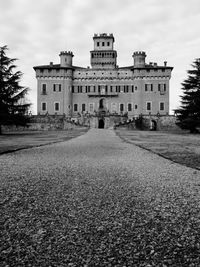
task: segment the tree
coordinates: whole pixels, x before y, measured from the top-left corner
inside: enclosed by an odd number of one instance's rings
[[[26,125],[28,120],[26,114],[30,105],[31,104],[25,103],[25,95],[27,94],[28,88],[19,85],[20,80],[23,74],[19,71],[14,72],[15,67],[17,66],[13,63],[17,60],[14,58],[10,58],[6,56],[6,51],[8,50],[7,46],[2,46],[4,47],[0,47],[0,135],[1,133],[1,125]]]
[[[177,124],[183,129],[189,129],[191,133],[195,133],[199,132],[197,128],[200,127],[200,58],[196,59],[192,65],[193,69],[192,70],[188,70],[188,77],[182,84],[183,96],[181,96],[181,105],[179,109],[175,110],[175,114],[176,113],[178,118],[178,122]]]

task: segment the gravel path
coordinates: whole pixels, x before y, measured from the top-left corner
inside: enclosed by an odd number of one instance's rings
[[[105,266],[138,266],[185,267],[200,266],[200,172],[171,162],[136,146],[125,143],[111,130],[92,129],[84,135],[66,142],[26,150],[0,156],[0,194],[1,214],[0,218],[1,234],[1,266],[9,267],[28,266],[45,266],[49,267],[60,266],[82,267]]]

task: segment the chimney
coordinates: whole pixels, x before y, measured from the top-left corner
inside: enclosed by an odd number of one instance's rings
[[[166,68],[167,64],[167,61],[164,61],[164,65]]]

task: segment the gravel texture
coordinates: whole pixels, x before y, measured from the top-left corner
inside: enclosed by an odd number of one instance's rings
[[[7,267],[30,266],[42,266],[53,267],[69,266],[73,267],[114,266],[124,267],[133,266],[187,267],[200,266],[200,171],[176,164],[131,144],[124,143],[112,130],[92,129],[85,134],[69,141],[20,151],[0,156],[0,217],[1,235],[0,239],[1,257],[1,266]]]

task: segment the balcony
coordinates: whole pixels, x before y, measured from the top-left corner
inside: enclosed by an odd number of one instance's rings
[[[100,97],[98,98],[103,97],[107,98],[106,97],[108,98],[117,97],[119,96],[117,92],[89,92],[91,93],[87,93],[88,97]]]

